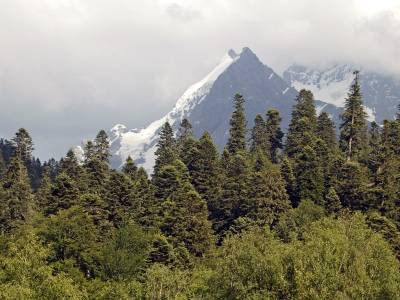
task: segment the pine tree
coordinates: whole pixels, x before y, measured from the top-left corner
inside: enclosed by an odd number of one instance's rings
[[[0,232],[8,231],[15,228],[21,224],[28,222],[33,210],[33,198],[28,175],[27,170],[22,159],[22,156],[19,150],[12,159],[4,176],[2,182],[2,186],[4,190],[3,199],[0,199]]]
[[[191,182],[194,187],[201,197],[203,199],[207,202],[211,215],[215,214],[216,207],[217,203],[216,203],[220,193],[220,176],[219,155],[217,150],[209,133],[205,132],[200,139],[197,148],[197,152],[193,159],[192,170],[190,170]]]
[[[23,162],[25,163],[31,160],[32,156],[32,151],[34,150],[33,143],[32,139],[26,129],[22,128],[20,128],[13,139],[12,140],[16,150],[15,150],[18,154]]]
[[[155,187],[155,196],[160,200],[164,200],[168,198],[172,193],[178,189],[180,182],[189,180],[189,175],[186,167],[182,161],[178,160],[174,160],[171,164],[163,166],[158,172],[157,177],[153,177],[153,183]]]
[[[93,141],[89,140],[90,141],[87,141],[84,147],[84,154],[85,158],[84,163],[87,164],[94,158],[96,153],[95,150],[95,143],[94,145]]]
[[[60,160],[59,169],[59,173],[65,173],[70,177],[75,180],[79,180],[82,175],[83,170],[81,166],[80,166],[75,154],[71,148],[67,153],[65,157]]]
[[[193,137],[192,126],[188,119],[184,118],[181,122],[177,137],[177,142],[178,148],[182,141],[183,141],[190,137]]]
[[[342,207],[339,196],[337,195],[336,191],[333,187],[329,188],[329,189],[325,199],[325,207],[327,212],[331,214],[334,213],[338,213]]]
[[[135,211],[140,209],[135,201],[134,192],[134,187],[133,183],[127,175],[114,171],[112,171],[106,185],[105,190],[105,201],[107,205],[107,208],[110,213],[110,219],[116,226],[126,219],[130,219],[134,216]]]
[[[382,143],[381,134],[379,126],[376,122],[372,122],[371,125],[369,132],[369,151],[367,161],[367,165],[371,173],[375,179],[378,174],[378,172],[383,162],[383,158]]]
[[[310,91],[302,89],[299,93],[296,99],[296,104],[292,112],[292,117],[289,126],[286,144],[286,153],[290,159],[293,157],[306,146],[312,146],[315,139],[315,135],[317,126],[317,120],[314,99],[313,95]]]
[[[137,179],[138,173],[138,168],[135,163],[131,156],[128,156],[124,165],[122,169],[122,172],[127,176],[133,181],[134,181]]]
[[[51,178],[50,169],[49,167],[44,167],[42,178],[40,186],[35,195],[35,198],[36,206],[40,212],[45,213],[51,200],[52,184]]]
[[[172,181],[175,187],[161,204],[159,208],[160,222],[160,228],[164,234],[172,238],[176,247],[182,242],[188,250],[193,254],[197,256],[202,256],[209,248],[213,242],[212,237],[211,224],[208,220],[208,215],[207,204],[198,194],[190,183],[188,171],[185,167],[183,163],[177,160],[174,167],[175,171]],[[170,166],[165,166],[164,169],[166,169]]]
[[[293,207],[297,207],[299,203],[299,198],[297,192],[296,184],[296,180],[295,178],[292,164],[288,157],[284,157],[281,164],[281,172],[282,176],[285,181],[286,190]]]
[[[324,141],[327,147],[329,148],[330,152],[334,152],[336,149],[337,145],[337,141],[336,136],[335,127],[334,123],[326,112],[321,112],[317,119],[317,136]]]
[[[103,130],[101,130],[97,135],[94,142],[94,148],[95,154],[97,158],[104,162],[108,162],[110,156],[109,147],[110,144],[107,133]]]
[[[367,208],[368,192],[368,175],[366,169],[362,165],[357,162],[347,161],[341,168],[339,175],[339,185],[336,190],[339,196],[344,207],[346,207],[357,210],[363,210]]]
[[[277,163],[278,161],[278,154],[281,149],[283,149],[283,144],[282,140],[284,135],[280,127],[281,119],[280,115],[278,110],[275,109],[271,109],[267,111],[266,130],[269,138],[270,152],[270,158],[272,162]]]
[[[154,192],[154,187],[152,183],[149,179],[147,174],[144,168],[140,167],[138,170],[136,179],[134,182],[134,195],[137,203],[140,203],[142,209],[137,213],[135,214],[138,219],[140,224],[141,224],[145,227],[153,227],[156,218],[155,213],[157,208],[155,198]]]
[[[289,199],[286,192],[285,183],[278,168],[269,166],[271,167],[264,170],[255,172],[250,175],[250,182],[249,191],[247,199],[247,210],[245,216],[256,222],[256,224],[263,226],[267,225],[270,226],[277,222],[279,215],[286,211],[291,207]]]
[[[6,170],[6,165],[1,149],[0,150],[0,181],[2,177]]]
[[[367,139],[366,114],[363,107],[361,88],[359,82],[359,72],[355,70],[355,78],[345,103],[345,109],[341,117],[342,119],[342,123],[340,127],[341,130],[340,135],[340,146],[343,152],[346,154],[347,160],[359,159],[366,147]]]
[[[323,205],[323,196],[324,186],[322,170],[318,162],[317,155],[313,148],[309,146],[305,146],[297,156],[297,162],[295,168],[295,173],[297,185],[300,201],[305,200],[310,200],[319,205]]]
[[[155,158],[154,173],[153,179],[156,179],[161,168],[172,163],[177,158],[176,151],[174,148],[175,144],[175,141],[172,128],[167,120],[162,128],[159,135],[159,139],[157,145],[157,149],[155,152],[156,160]]]
[[[78,187],[75,181],[65,173],[60,173],[57,177],[55,181],[51,190],[50,198],[45,210],[45,215],[53,214],[57,214],[59,210],[67,209],[79,203],[78,199],[80,194]]]
[[[250,170],[250,165],[246,152],[240,152],[229,156],[224,172],[223,171],[221,197],[218,202],[218,207],[216,211],[216,219],[215,228],[217,232],[223,234],[234,222],[238,218],[245,214],[248,189],[250,184],[249,180]]]
[[[266,126],[265,122],[263,118],[259,113],[255,118],[254,122],[254,126],[251,131],[251,141],[250,150],[253,154],[257,151],[261,151],[265,153],[265,154],[269,154],[270,149],[269,138],[269,137],[266,130]]]
[[[244,151],[246,148],[246,123],[244,105],[245,101],[242,95],[236,94],[234,98],[234,110],[232,116],[230,120],[230,124],[229,137],[226,148],[230,154],[235,154],[240,151]]]

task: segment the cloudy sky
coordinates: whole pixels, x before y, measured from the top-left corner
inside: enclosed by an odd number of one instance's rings
[[[204,76],[230,48],[240,51],[242,47],[249,46],[265,63],[279,72],[294,62],[317,66],[322,66],[338,61],[355,63],[384,72],[400,75],[400,0],[153,0],[0,0],[0,137],[10,138],[19,127],[25,127],[32,133],[36,146],[35,154],[44,160],[52,156],[59,158],[72,145],[79,144],[82,139],[92,137],[101,128],[109,129],[114,123],[124,123],[130,128],[145,126],[168,111],[186,87]]]

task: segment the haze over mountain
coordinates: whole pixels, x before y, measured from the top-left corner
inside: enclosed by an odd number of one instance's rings
[[[224,56],[219,64],[203,79],[189,87],[178,100],[172,110],[162,118],[153,122],[145,128],[128,130],[125,125],[117,124],[110,130],[111,148],[112,156],[111,163],[113,167],[119,168],[129,155],[139,164],[150,170],[153,165],[158,131],[165,121],[169,121],[176,132],[182,119],[187,117],[192,124],[194,133],[198,137],[206,130],[210,132],[220,151],[224,146],[227,140],[229,127],[229,119],[233,110],[232,99],[235,93],[241,93],[246,100],[246,115],[249,129],[256,114],[261,111],[265,112],[271,108],[277,109],[281,112],[283,130],[287,128],[290,118],[292,107],[297,94],[297,89],[304,88],[310,89],[315,93],[317,112],[327,111],[337,123],[350,85],[353,77],[352,73],[355,68],[347,65],[339,66],[322,71],[313,70],[298,66],[293,66],[284,72],[283,78],[267,65],[263,64],[252,50],[246,47],[238,54],[232,49]],[[393,118],[397,103],[400,101],[398,84],[395,80],[373,73],[367,73],[362,77],[363,91],[368,119],[380,121],[386,118]],[[77,153],[82,151],[78,148]]]

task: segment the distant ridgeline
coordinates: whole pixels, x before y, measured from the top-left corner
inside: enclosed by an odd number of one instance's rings
[[[10,143],[1,141],[0,181],[0,299],[324,299],[400,299],[400,106],[397,116],[378,124],[374,122],[368,123],[362,96],[359,73],[355,72],[337,125],[327,112],[318,113],[312,91],[303,89],[286,91],[294,96],[293,108],[284,131],[280,109],[268,107],[255,111],[251,126],[247,127],[246,98],[238,93],[233,96],[232,114],[223,121],[229,124],[224,147],[219,151],[210,133],[206,130],[197,137],[190,121],[184,117],[175,131],[168,118],[150,130],[135,135],[147,140],[159,126],[153,152],[154,161],[151,178],[129,155],[119,171],[110,167],[110,138],[104,130],[85,144],[81,163],[72,149],[58,162],[52,160],[43,166],[37,162],[42,179],[35,190],[33,173],[32,140],[25,129],[20,129]],[[213,118],[223,118],[225,114],[214,113]],[[335,125],[340,129],[337,137]]]
[[[249,127],[253,127],[253,122],[257,114],[264,113],[267,108],[274,108],[279,110],[282,120],[281,124],[282,130],[286,132],[290,123],[293,101],[301,89],[311,90],[314,94],[317,113],[327,112],[337,125],[341,123],[340,115],[343,110],[349,87],[353,79],[353,71],[359,69],[349,65],[336,65],[326,69],[318,70],[297,65],[289,68],[281,76],[270,67],[266,65],[248,48],[244,48],[239,54],[232,50],[225,54],[218,65],[201,80],[189,87],[177,101],[172,110],[162,118],[153,122],[145,128],[130,130],[122,124],[115,125],[108,133],[110,138],[111,166],[120,169],[129,155],[138,166],[142,166],[150,173],[154,166],[155,158],[154,154],[162,125],[168,121],[176,135],[183,119],[188,119],[192,125],[193,134],[199,139],[205,130],[209,132],[219,151],[223,150],[229,136],[229,119],[233,111],[232,98],[235,93],[240,93],[246,100],[245,105],[245,114]],[[369,122],[375,121],[381,125],[384,119],[393,120],[400,98],[400,81],[389,76],[362,70],[360,75],[361,91],[363,98],[363,103]],[[82,148],[77,148],[77,153],[82,153]]]

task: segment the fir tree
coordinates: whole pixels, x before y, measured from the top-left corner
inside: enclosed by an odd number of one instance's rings
[[[157,145],[157,149],[155,152],[156,160],[155,158],[154,174],[153,179],[156,179],[161,168],[172,163],[177,157],[175,148],[175,141],[172,128],[167,120],[162,128],[159,135],[159,139]]]
[[[207,202],[211,215],[215,215],[217,200],[220,193],[220,171],[218,152],[208,132],[205,132],[200,139],[197,148],[197,152],[193,159],[192,170],[190,170],[191,180],[194,187],[201,197],[203,199]]]
[[[84,147],[84,154],[85,158],[84,163],[87,164],[94,158],[96,153],[95,150],[95,143],[94,145],[93,141],[89,140],[90,141],[87,141]]]
[[[284,157],[281,164],[281,172],[282,176],[285,181],[286,190],[293,207],[298,207],[296,206],[300,203],[299,202],[296,185],[296,181],[291,161],[286,157]]]
[[[229,137],[226,148],[230,154],[234,154],[240,151],[244,151],[246,148],[246,123],[244,105],[245,101],[242,95],[236,94],[234,98],[234,110],[232,116],[230,120],[230,126]]]
[[[360,84],[359,83],[359,72],[355,70],[355,78],[345,103],[345,109],[341,117],[342,119],[342,123],[340,127],[341,130],[340,135],[340,146],[343,152],[346,154],[347,160],[359,159],[366,147],[367,138],[366,116],[363,106]]]
[[[269,136],[267,135],[266,126],[265,122],[263,118],[259,113],[255,118],[254,122],[254,126],[251,131],[251,141],[250,150],[253,154],[257,151],[261,151],[265,153],[265,154],[269,153],[270,149],[269,140]]]
[[[284,135],[280,127],[281,119],[280,115],[278,110],[274,109],[267,110],[266,130],[269,138],[270,158],[272,162],[277,163],[278,161],[278,155],[279,151],[283,148],[282,140]]]
[[[82,168],[79,164],[78,160],[75,155],[75,154],[71,148],[67,153],[65,157],[60,160],[59,169],[59,173],[65,173],[70,177],[75,180],[79,180],[82,175],[83,170],[82,169]]]
[[[21,160],[25,163],[31,160],[32,156],[32,151],[34,150],[33,143],[32,139],[26,129],[22,128],[20,128],[16,134],[12,141],[14,145],[16,153],[20,156]]]
[[[246,152],[239,152],[234,155],[230,155],[227,162],[226,168],[224,171],[222,179],[222,186],[221,197],[218,202],[218,206],[215,227],[218,233],[224,233],[234,222],[238,218],[245,214],[247,197],[249,184],[250,167]]]
[[[51,179],[50,168],[48,167],[44,167],[42,178],[40,186],[35,195],[35,196],[36,207],[44,214],[47,210],[48,206],[50,203],[52,188],[52,183]]]
[[[382,143],[381,134],[379,126],[376,122],[372,122],[371,125],[369,132],[369,150],[367,162],[367,165],[370,171],[375,179],[381,166],[383,162],[383,158]]]
[[[317,136],[324,141],[327,147],[329,148],[330,152],[334,152],[336,149],[337,145],[337,141],[336,136],[335,127],[334,123],[326,112],[321,112],[317,119]]]
[[[312,147],[314,142],[317,125],[317,120],[314,99],[313,95],[310,91],[302,89],[299,93],[296,99],[296,104],[293,109],[292,114],[292,118],[289,126],[286,144],[286,152],[289,157],[290,158],[294,157],[303,147],[308,146]]]
[[[74,180],[65,173],[60,173],[57,177],[52,187],[51,192],[48,204],[46,206],[45,212],[48,216],[48,214],[57,214],[59,210],[64,209],[68,209],[74,205],[78,204],[79,192],[78,186]]]
[[[3,199],[0,199],[0,231],[4,232],[15,228],[21,224],[25,223],[29,220],[33,210],[33,198],[26,167],[25,166],[21,158],[20,152],[18,152],[12,159],[2,181],[2,186],[4,190]]]
[[[336,190],[339,196],[344,207],[347,207],[352,209],[361,210],[365,209],[367,207],[368,191],[368,175],[366,169],[362,167],[362,165],[357,162],[347,161],[342,167],[339,174],[339,186]]]
[[[178,148],[182,141],[183,141],[190,137],[193,137],[192,126],[188,119],[184,118],[181,122],[177,137],[177,142]]]
[[[137,179],[138,173],[138,168],[135,163],[131,156],[128,156],[124,165],[122,169],[122,172],[126,175],[133,181],[134,181]]]
[[[97,135],[94,142],[94,149],[96,157],[100,160],[104,162],[108,162],[110,156],[109,147],[110,144],[107,133],[103,130],[101,130]]]
[[[0,152],[0,181],[2,177],[6,170],[6,165],[1,149]]]
[[[323,189],[324,187],[322,170],[318,163],[317,156],[316,152],[309,146],[305,146],[297,156],[297,163],[295,168],[295,172],[300,201],[305,200],[310,200],[319,205],[323,204]]]
[[[338,195],[333,187],[329,188],[329,189],[325,199],[325,207],[327,212],[330,213],[338,213],[342,207],[339,196]]]
[[[212,237],[211,224],[208,220],[208,212],[206,203],[193,188],[189,181],[189,176],[188,171],[185,167],[182,162],[176,160],[175,164],[176,176],[173,180],[175,187],[170,193],[160,206],[160,227],[163,233],[173,239],[176,246],[183,242],[188,251],[197,256],[202,256],[209,248],[213,244]],[[167,166],[163,168],[169,168]]]
[[[266,225],[270,226],[276,222],[280,214],[286,211],[291,207],[288,196],[286,192],[285,183],[278,168],[269,166],[271,167],[264,170],[255,172],[250,175],[250,182],[249,191],[247,199],[247,210],[245,216],[253,220],[258,224],[262,226]]]

